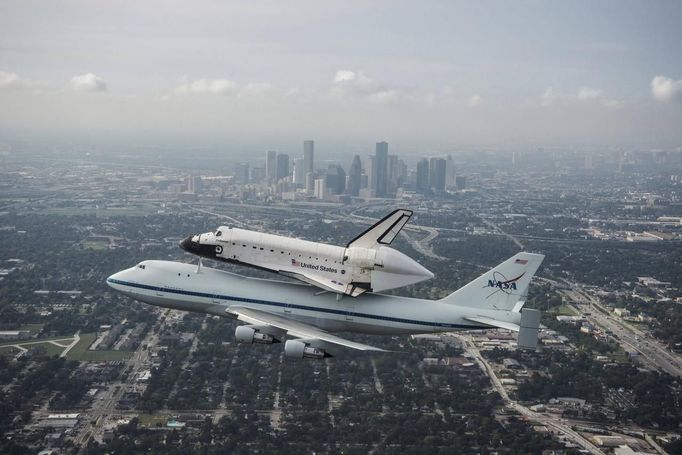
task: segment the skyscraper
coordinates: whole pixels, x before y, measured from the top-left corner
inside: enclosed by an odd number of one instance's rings
[[[464,176],[457,176],[456,179],[456,185],[457,189],[462,190],[466,188],[466,177]]]
[[[289,154],[278,154],[276,157],[276,174],[275,178],[277,182],[278,181],[289,176]]]
[[[446,175],[446,171],[447,163],[446,159],[434,157],[430,159],[430,166],[429,181],[430,187],[438,191],[441,191],[445,189]]]
[[[245,184],[249,183],[250,166],[248,162],[240,162],[235,165],[235,181],[238,183]]]
[[[266,178],[268,182],[272,182],[276,180],[277,170],[277,153],[274,151],[268,151],[266,155]]]
[[[425,157],[418,162],[417,167],[416,190],[421,193],[429,193],[429,162]]]
[[[361,187],[362,175],[362,164],[360,158],[360,156],[356,154],[353,159],[352,163],[349,170],[349,179],[347,189],[347,194],[351,196],[359,196],[359,192]]]
[[[343,194],[345,190],[346,174],[342,167],[339,165],[333,164],[328,166],[327,174],[326,179],[326,186],[328,189],[330,194]]]
[[[453,187],[455,184],[455,177],[456,173],[454,163],[452,157],[449,153],[446,158],[446,181],[445,183],[446,187]]]
[[[309,172],[314,172],[314,140],[304,140],[304,152],[303,156],[304,164],[304,176]]]
[[[373,165],[377,168],[375,172],[373,168],[373,174],[376,175],[376,181],[373,182],[377,197],[388,197],[388,143],[383,141],[376,143],[375,159]]]
[[[306,181],[306,172],[304,166],[304,158],[294,158],[294,166],[293,179],[294,183],[298,186],[305,187]]]

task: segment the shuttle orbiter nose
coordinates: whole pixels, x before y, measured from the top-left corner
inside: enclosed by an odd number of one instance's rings
[[[188,252],[202,257],[211,258],[215,258],[216,254],[216,246],[215,242],[202,243],[201,240],[206,234],[200,235],[191,235],[179,242],[179,246],[184,250]]]

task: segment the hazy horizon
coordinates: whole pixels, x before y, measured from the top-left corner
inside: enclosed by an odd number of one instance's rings
[[[437,151],[550,147],[577,149],[654,148],[676,149],[682,146],[682,61],[680,56],[682,5],[678,2],[609,1],[605,2],[428,2],[419,6],[409,2],[286,2],[241,3],[237,2],[68,2],[6,1],[0,7],[0,135],[12,139],[57,140],[78,143],[111,143],[262,151],[270,149],[299,153],[303,139],[314,138],[323,153],[371,153],[375,142],[386,139],[396,153],[408,155]]]

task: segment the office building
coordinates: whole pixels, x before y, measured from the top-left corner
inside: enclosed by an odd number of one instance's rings
[[[287,177],[290,175],[289,168],[289,154],[278,154],[276,157],[276,174],[275,178],[277,182],[278,181]]]
[[[314,140],[304,140],[304,152],[303,156],[304,164],[304,177],[309,172],[314,172]]]
[[[235,182],[242,184],[248,184],[250,179],[249,180],[250,170],[250,166],[248,162],[240,162],[235,165]]]
[[[374,182],[374,188],[376,192],[376,196],[381,198],[388,197],[388,143],[383,141],[376,143],[375,158],[373,165],[377,169],[373,171],[373,175],[377,177]]]
[[[272,182],[276,180],[277,170],[277,153],[274,151],[268,151],[266,155],[266,178],[268,182]]]
[[[361,188],[362,182],[362,164],[360,158],[360,156],[356,154],[354,157],[350,167],[348,177],[347,194],[351,196],[358,196]]]
[[[294,159],[293,181],[297,186],[304,187],[306,182],[306,171],[305,169],[304,158],[298,158]]]
[[[342,167],[339,165],[333,164],[328,166],[326,178],[326,186],[330,194],[338,195],[343,194],[345,190],[346,174]]]
[[[416,191],[424,194],[429,192],[429,161],[425,158],[420,160],[417,164],[416,187]]]

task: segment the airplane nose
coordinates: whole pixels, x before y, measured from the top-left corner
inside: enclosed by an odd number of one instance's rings
[[[109,276],[106,280],[107,285],[108,285],[113,288],[116,289],[116,285],[120,278],[122,272],[118,272]]]

